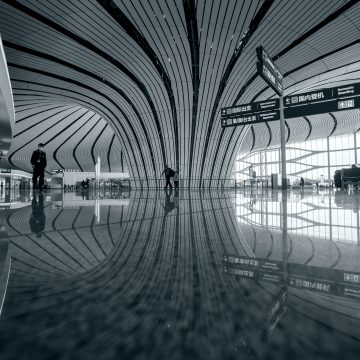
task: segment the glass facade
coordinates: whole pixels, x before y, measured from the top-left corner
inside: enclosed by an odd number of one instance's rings
[[[288,176],[296,180],[302,177],[306,180],[311,181],[331,181],[336,170],[356,164],[360,161],[360,148],[358,147],[360,143],[360,132],[342,135],[327,138],[311,140],[298,143],[294,143],[286,146],[287,172]],[[261,150],[257,150],[245,155],[239,155],[235,162],[235,179],[239,181],[249,179],[250,167],[256,172],[257,177],[269,177],[273,173],[281,173],[280,146]]]

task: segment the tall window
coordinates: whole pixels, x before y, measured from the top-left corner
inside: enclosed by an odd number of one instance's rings
[[[350,166],[360,162],[360,133],[353,134],[341,135],[328,138],[311,140],[303,142],[291,144],[286,147],[287,169],[287,175],[312,180],[328,179],[330,169],[330,178],[332,178],[335,170]],[[235,165],[235,176],[236,180],[243,180],[249,178],[249,167],[252,165],[258,176],[269,176],[273,173],[280,173],[280,146],[262,150],[258,150],[245,155],[240,155],[236,158]],[[330,163],[327,162],[330,158]]]

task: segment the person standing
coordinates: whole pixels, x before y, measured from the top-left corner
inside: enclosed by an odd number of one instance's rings
[[[39,177],[39,190],[41,191],[43,190],[44,182],[44,172],[47,165],[46,153],[43,151],[44,147],[44,146],[43,142],[38,144],[38,149],[33,152],[30,162],[31,162],[33,169],[33,175],[32,179],[33,183],[33,189],[35,190],[37,186],[37,180]]]
[[[175,175],[175,171],[166,165],[165,164],[165,168],[161,175],[165,174],[166,183],[164,189],[167,189],[169,185],[169,188],[172,189],[172,185],[170,181],[171,177],[173,177]]]
[[[305,183],[304,179],[305,178],[301,177],[300,181],[300,185],[303,189]]]

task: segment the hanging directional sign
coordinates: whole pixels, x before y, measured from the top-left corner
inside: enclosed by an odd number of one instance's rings
[[[256,49],[259,62],[257,63],[258,73],[279,96],[283,96],[283,76],[269,55],[261,45]]]
[[[356,95],[360,95],[360,83],[353,83],[355,84],[344,85],[344,86],[322,89],[314,91],[292,95],[286,96],[284,98],[284,105],[285,107],[302,105],[316,102],[320,102],[328,100],[352,96]]]
[[[306,116],[335,112],[360,108],[360,96],[352,97],[351,98],[337,99],[327,101],[311,103],[306,103],[301,105],[285,107],[284,112],[284,118],[288,119]],[[278,109],[268,111],[254,112],[247,112],[241,113],[236,110],[233,112],[232,108],[227,108],[226,115],[221,117],[221,126],[223,127],[242,126],[256,123],[280,120],[280,113]]]

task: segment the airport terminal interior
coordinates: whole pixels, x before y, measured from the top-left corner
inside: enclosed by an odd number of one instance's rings
[[[0,360],[134,359],[221,360],[247,359],[252,360],[360,360],[360,0],[0,0]]]

